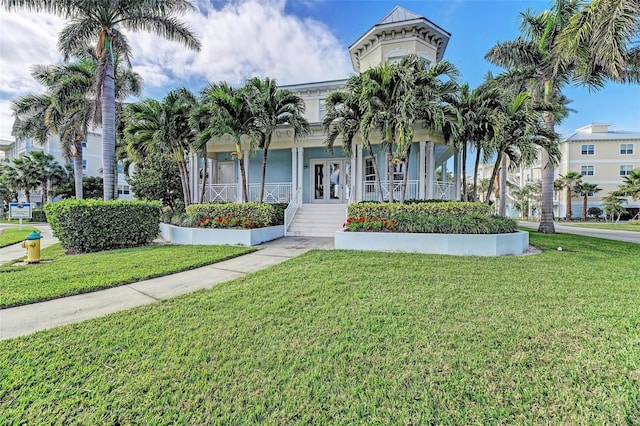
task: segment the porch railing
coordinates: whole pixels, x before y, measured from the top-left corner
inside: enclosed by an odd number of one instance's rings
[[[380,185],[381,185],[383,200],[380,200],[380,191],[379,191],[375,181],[365,181],[363,184],[363,201],[384,201],[389,200],[389,188],[388,181],[381,181]],[[405,200],[412,199],[417,199],[419,195],[418,189],[419,187],[419,180],[408,180],[405,195]],[[395,181],[393,187],[393,197],[396,201],[400,200],[404,184],[402,181]]]
[[[231,184],[206,184],[203,202],[234,202],[241,201],[241,197],[238,196],[238,184],[233,183]],[[286,182],[284,183],[266,183],[263,201],[267,203],[286,203],[290,201],[291,197],[291,183]],[[261,187],[261,183],[251,183],[249,186],[249,202],[255,202],[259,201]]]
[[[298,187],[284,212],[284,222],[285,236],[287,235],[287,231],[297,211],[302,204],[302,187]]]
[[[455,184],[446,182],[434,182],[433,186],[434,190],[433,193],[433,198],[443,200],[456,200],[455,188]]]

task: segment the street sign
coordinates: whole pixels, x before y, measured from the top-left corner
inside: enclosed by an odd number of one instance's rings
[[[32,211],[30,203],[9,203],[9,217],[12,219],[32,219]]]

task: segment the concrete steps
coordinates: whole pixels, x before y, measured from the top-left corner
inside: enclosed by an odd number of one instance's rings
[[[340,230],[346,219],[346,214],[347,204],[303,204],[299,209],[287,231],[287,236],[326,237],[333,237],[335,231]]]

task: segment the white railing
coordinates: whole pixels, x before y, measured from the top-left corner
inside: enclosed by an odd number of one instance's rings
[[[288,203],[291,198],[291,191],[292,187],[291,183],[285,182],[287,183],[265,183],[263,202],[270,203]],[[261,183],[251,183],[249,186],[249,200],[252,202],[258,202],[260,198]]]
[[[207,184],[202,202],[236,202],[242,200],[238,196],[238,184]],[[291,183],[266,183],[265,188],[263,201],[267,203],[286,203],[290,201],[291,197]],[[249,185],[249,201],[254,202],[259,201],[261,187],[261,183],[253,183]]]
[[[294,218],[297,211],[302,204],[302,187],[298,187],[284,212],[284,219],[285,237],[289,227]]]
[[[456,200],[455,187],[455,183],[439,182],[434,182],[433,187],[434,191],[433,192],[433,199],[448,200]]]
[[[382,201],[389,200],[389,188],[388,181],[381,181],[380,184],[382,191],[383,200],[380,200],[380,192],[375,181],[365,181],[363,184],[363,201]],[[408,180],[404,200],[417,199],[419,196],[419,180]],[[393,185],[393,194],[394,200],[398,201],[401,199],[401,195],[404,185],[402,181],[395,181]]]
[[[203,203],[210,202],[237,202],[238,184],[207,184],[205,187],[205,191],[204,196],[202,200]]]

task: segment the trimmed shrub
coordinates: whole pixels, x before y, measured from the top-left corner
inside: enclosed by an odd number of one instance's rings
[[[490,216],[493,211],[492,207],[483,203],[450,201],[438,202],[428,200],[425,202],[414,202],[410,204],[366,202],[355,203],[348,206],[348,217],[358,217],[385,219],[392,219],[400,215],[418,217],[460,217],[472,215],[481,215]]]
[[[193,204],[186,207],[187,216],[193,220],[194,224],[205,218],[236,217],[250,218],[263,223],[272,224],[274,219],[274,208],[271,204],[261,203],[205,203],[203,204]]]
[[[32,212],[32,216],[31,221],[34,222],[47,222],[47,219],[44,210],[40,209],[33,209]]]
[[[394,232],[421,233],[466,234],[490,234],[511,233],[516,231],[517,225],[515,220],[498,216],[489,216],[475,213],[470,215],[460,216],[398,216],[393,219],[397,221]]]
[[[60,240],[62,246],[70,253],[78,253],[93,252],[121,248],[133,247],[147,244],[154,240],[159,235],[159,222],[161,211],[161,204],[157,202],[135,201],[122,201],[80,200],[71,199],[59,202],[46,204],[44,210],[54,235]]]
[[[283,225],[284,223],[284,213],[287,207],[288,207],[288,203],[275,203],[271,204],[273,208],[273,217],[272,221],[270,225]]]

